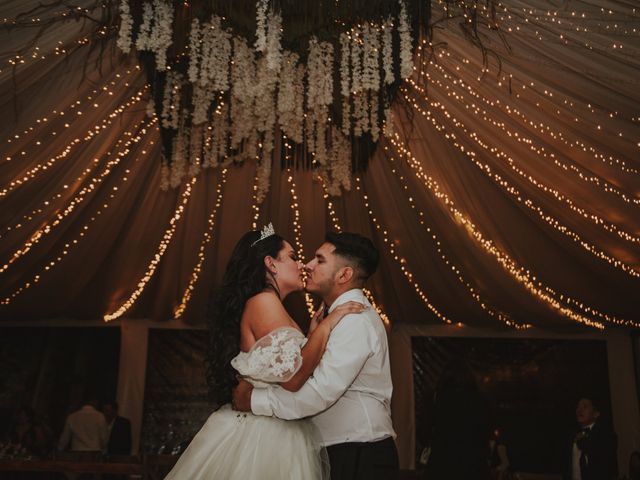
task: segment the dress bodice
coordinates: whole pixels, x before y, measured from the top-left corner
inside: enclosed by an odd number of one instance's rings
[[[306,337],[298,330],[292,327],[280,327],[257,340],[248,352],[241,352],[231,360],[232,367],[255,386],[264,386],[265,384],[285,382],[292,378],[302,365],[301,349],[307,341]]]

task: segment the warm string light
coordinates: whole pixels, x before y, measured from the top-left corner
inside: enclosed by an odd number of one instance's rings
[[[583,151],[587,151],[586,146],[579,147],[573,142],[566,140],[561,132],[553,132],[549,126],[541,122],[538,123],[529,118],[512,105],[504,104],[497,98],[492,100],[479,93],[463,80],[454,74],[448,74],[441,64],[431,63],[428,68],[437,71],[444,77],[445,81],[438,80],[425,68],[422,73],[426,78],[431,88],[436,85],[447,92],[447,96],[456,100],[467,109],[478,115],[479,108],[474,102],[479,101],[492,108],[497,109],[511,117],[517,117],[519,121],[533,128],[542,135],[548,135],[556,141],[560,141],[571,148],[579,148]],[[489,118],[486,110],[482,110],[483,120],[506,133],[509,137],[519,143],[524,144],[540,158],[550,159],[558,168],[565,172],[573,173],[575,179],[595,185],[605,192],[616,195],[626,203],[632,203],[640,206],[640,198],[633,197],[621,191],[613,184],[604,179],[590,173],[590,171],[582,167],[560,161],[553,152],[547,152],[544,146],[537,146],[533,144],[533,140],[523,134],[509,130],[504,122]],[[409,80],[413,88],[426,98],[427,91],[410,78]],[[457,86],[475,99],[475,101],[466,98],[453,89]]]
[[[300,215],[298,197],[296,191],[296,186],[291,169],[286,169],[285,173],[287,177],[287,181],[290,186],[291,200],[291,206],[294,215],[293,219],[294,239],[295,245],[296,243],[298,257],[301,259],[305,259],[304,248],[302,238]],[[309,293],[305,292],[305,303],[310,317],[313,317],[315,310],[312,297]],[[285,142],[285,149],[287,145]]]
[[[587,113],[594,115],[594,120],[586,124],[594,128],[595,134],[601,134],[608,125],[614,125],[608,120],[621,116],[618,112],[605,110],[606,108],[584,102],[582,109],[585,114],[580,118],[573,116],[572,122],[583,123]],[[560,100],[563,96],[561,91],[557,91],[549,87],[538,87],[532,82],[520,82],[522,91],[534,92],[540,97],[548,100],[552,111],[560,112],[558,108],[561,104],[574,110],[580,101],[576,99],[568,99]],[[635,174],[640,173],[638,169],[628,167],[624,161],[605,154],[600,153],[594,148],[579,140],[572,142],[564,139],[561,132],[550,133],[554,138],[558,137],[565,143],[575,148],[579,148],[591,154],[597,159],[612,166],[616,167],[627,173]],[[520,98],[520,94],[517,89],[516,80],[511,74],[507,76],[501,72],[501,79],[497,84],[509,89],[509,95],[513,94],[516,98]],[[423,49],[433,53],[433,45],[424,39],[418,47],[419,55]],[[451,59],[452,43],[446,51],[442,49],[438,52],[437,57]],[[478,65],[481,75],[477,80],[482,80],[482,75],[489,72],[488,67]],[[470,62],[467,58],[457,59],[464,66],[468,66]],[[623,132],[610,132],[618,137],[623,137]],[[640,117],[636,118],[631,117],[631,122],[640,122]],[[510,37],[509,41],[517,41],[520,36]],[[431,62],[430,67],[439,68],[436,62]],[[566,116],[572,116],[572,110],[566,110]],[[525,118],[524,119],[537,129],[536,124]],[[454,70],[459,71],[460,67],[455,65]],[[535,102],[536,106],[540,107],[539,102]],[[600,114],[600,118],[596,118],[596,114]],[[431,61],[431,54],[427,58]],[[636,146],[640,147],[640,141]]]
[[[417,294],[429,310],[440,320],[448,324],[455,323],[439,311],[430,301],[426,293],[422,290],[417,281],[414,280],[413,275],[408,268],[406,259],[397,254],[394,242],[389,240],[387,231],[383,229],[377,219],[374,215],[369,204],[369,200],[367,195],[361,187],[360,177],[356,177],[356,190],[362,192],[362,196],[365,207],[369,215],[370,220],[375,227],[382,235],[384,243],[387,245],[390,255],[400,266],[402,272],[414,289]]]
[[[108,115],[108,117],[103,119],[101,123],[93,126],[86,132],[82,138],[77,137],[73,140],[64,148],[62,152],[46,161],[44,161],[31,169],[20,177],[11,181],[8,186],[0,191],[0,198],[4,197],[14,190],[28,181],[33,179],[39,174],[54,166],[59,160],[67,158],[74,148],[83,142],[88,142],[104,131],[115,121],[120,119],[121,114],[132,106],[141,101],[145,89],[143,88],[135,94],[127,101],[119,106]],[[67,129],[71,125],[67,123],[63,126]],[[52,132],[51,135],[55,137],[58,132]]]
[[[108,322],[116,319],[120,317],[133,306],[142,293],[153,276],[166,250],[172,239],[186,206],[190,199],[193,187],[197,181],[198,177],[194,176],[185,186],[180,198],[179,203],[172,217],[155,254],[148,266],[145,273],[138,283],[136,289],[124,303],[113,312],[104,315],[103,319]]]
[[[570,199],[561,193],[556,189],[545,184],[523,170],[518,166],[513,158],[502,151],[498,148],[489,146],[476,132],[469,131],[466,125],[450,113],[442,103],[433,100],[429,100],[426,96],[421,97],[433,108],[440,111],[460,130],[470,139],[497,158],[503,160],[503,164],[507,165],[517,174],[542,191],[553,196],[557,201],[566,205],[572,210],[584,218],[591,221],[595,224],[627,241],[634,243],[640,243],[640,238],[625,231],[595,214],[588,212],[583,208],[577,205]],[[477,115],[478,110],[475,104],[464,103],[466,109],[474,111]],[[507,185],[506,181],[502,180],[498,174],[493,174],[494,178],[504,185]],[[520,137],[519,133],[507,131],[507,134],[511,137]],[[485,164],[484,171],[488,174],[490,174],[489,166]],[[515,187],[510,187],[516,192]],[[486,115],[486,110],[482,112]],[[521,193],[516,193],[519,197]]]
[[[392,137],[388,137],[389,141],[395,148],[397,153],[406,159],[417,179],[421,181],[428,191],[448,209],[471,236],[486,252],[493,256],[504,269],[508,273],[534,296],[569,318],[583,324],[601,329],[605,326],[577,313],[561,304],[560,301],[574,306],[589,314],[600,317],[602,320],[619,325],[631,326],[640,325],[636,322],[622,319],[600,312],[578,300],[574,299],[567,295],[559,294],[549,287],[544,285],[536,279],[535,275],[531,275],[530,271],[521,267],[508,255],[493,245],[492,241],[485,239],[473,222],[457,209],[454,203],[440,188],[437,182],[431,177],[425,173],[423,168],[407,148],[402,145],[397,134]],[[393,157],[389,157],[392,162]]]
[[[106,93],[109,96],[113,96],[113,92],[123,87],[128,88],[131,84],[126,78],[134,73],[139,74],[140,67],[136,66],[133,70],[127,69],[124,74],[116,73],[113,79],[100,88],[93,89],[86,97],[76,100],[60,111],[57,109],[52,110],[49,114],[38,118],[29,126],[24,128],[22,132],[13,134],[6,140],[7,144],[15,144],[17,140],[21,139],[24,144],[35,144],[39,147],[43,143],[37,139],[43,136],[42,130],[51,120],[64,116],[68,119],[67,123],[71,125],[83,116],[76,111],[82,111],[87,109],[100,107],[100,96]],[[12,157],[8,156],[0,161],[11,161]],[[23,156],[28,154],[24,151],[20,151],[18,155]],[[30,138],[30,133],[36,138]],[[16,146],[19,151],[21,147]]]
[[[252,205],[251,207],[253,211],[252,229],[257,231],[258,227],[258,222],[260,215],[260,208],[261,202],[258,201],[257,193],[258,189],[259,174],[260,173],[256,172],[253,183],[252,194]]]
[[[622,24],[629,23],[633,25],[637,25],[638,18],[632,18],[631,12],[607,10],[602,9],[598,12],[593,7],[590,12],[581,11],[545,10],[527,7],[514,8],[510,10],[507,6],[503,5],[504,14],[499,14],[501,20],[517,21],[519,25],[508,28],[523,31],[528,27],[534,31],[533,37],[542,40],[557,40],[563,44],[581,47],[600,53],[614,51],[616,55],[625,58],[633,58],[632,53],[626,51],[633,49],[633,44],[629,42],[625,43],[622,39],[638,37],[638,29],[634,28],[617,31],[624,28]],[[585,41],[587,39],[600,40],[600,45]],[[586,36],[585,33],[600,33],[600,36]],[[612,35],[617,35],[621,38],[612,41]],[[547,33],[547,38],[543,37],[542,33]],[[595,17],[595,13],[599,13],[598,17]],[[606,12],[609,17],[603,16]],[[600,23],[603,19],[606,23]]]
[[[459,142],[455,133],[446,130],[445,126],[437,121],[430,110],[421,108],[416,102],[409,97],[405,89],[402,95],[415,109],[428,119],[439,132],[468,159],[505,191],[516,201],[530,209],[541,219],[560,233],[568,237],[596,258],[604,261],[633,277],[640,278],[640,272],[604,252],[581,237],[571,229],[547,213],[530,199],[523,196],[516,188],[511,185],[498,174],[492,171],[490,166],[477,160],[476,153],[466,148]],[[445,116],[456,123],[456,119],[445,111]]]
[[[447,256],[443,250],[442,244],[430,226],[426,224],[426,216],[424,212],[416,206],[414,199],[409,194],[403,175],[398,172],[392,164],[391,168],[393,173],[397,176],[404,191],[407,192],[407,200],[419,219],[419,223],[424,227],[426,233],[431,239],[443,263],[454,273],[458,280],[466,289],[469,293],[472,299],[488,314],[492,317],[508,326],[518,329],[527,329],[532,327],[532,325],[515,321],[508,314],[496,310],[488,304],[487,300],[483,300],[479,293],[464,277],[459,267],[451,260]],[[388,157],[391,163],[396,162],[392,155]],[[386,144],[383,149],[388,152]]]
[[[10,259],[0,268],[0,274],[4,273],[14,262],[26,254],[44,238],[63,222],[63,220],[69,216],[102,182],[111,172],[114,166],[118,164],[122,158],[129,151],[125,149],[125,153],[117,155],[117,158],[107,163],[104,170],[96,177],[92,178],[90,183],[81,189],[78,193],[63,210],[57,212],[53,221],[44,224],[41,228],[37,229],[23,245],[11,255]],[[70,187],[67,185],[63,186],[64,190]]]
[[[51,197],[43,201],[42,205],[34,209],[29,213],[24,215],[16,225],[12,226],[7,226],[0,234],[0,239],[10,231],[15,231],[21,228],[36,217],[41,214],[50,207],[54,207],[56,203],[63,196],[65,189],[55,194]],[[124,142],[131,136],[130,132],[125,132],[125,134],[118,140],[113,148],[102,157],[109,158],[120,146]],[[86,177],[94,170],[91,168],[85,168],[77,178],[69,183],[71,184],[80,185],[85,177]],[[143,120],[133,125],[130,130],[131,132],[138,131],[145,120]],[[81,200],[77,197],[82,193],[78,193],[70,202],[77,205]],[[100,163],[101,159],[97,157],[90,162],[96,165]],[[92,183],[96,180],[92,178]]]
[[[61,252],[51,260],[49,260],[42,271],[26,282],[7,297],[2,300],[1,305],[8,305],[18,296],[26,290],[40,281],[45,273],[50,271],[69,254],[73,247],[77,246],[86,235],[90,227],[96,220],[109,206],[109,202],[116,197],[117,193],[124,183],[128,181],[128,177],[132,172],[127,167],[124,171],[119,183],[111,188],[108,197],[100,207],[83,226],[79,228],[78,238],[66,242]],[[122,151],[118,153],[116,158],[109,161],[100,176],[93,179],[91,185],[93,190],[98,185],[111,173],[124,157],[126,157],[131,151],[130,146],[139,143],[142,139],[146,137],[147,129],[143,126],[137,135],[132,132],[125,132],[125,136],[131,137],[125,144]],[[150,139],[150,147],[155,143]],[[134,163],[138,163],[138,157],[136,157]],[[7,264],[3,267],[6,271]],[[145,149],[141,153],[146,154]]]
[[[40,46],[34,44],[30,52],[25,51],[16,54],[7,60],[10,67],[1,67],[0,72],[5,68],[13,68],[26,65],[26,60],[45,60],[50,54],[58,56],[63,55],[67,56],[73,53],[78,48],[96,41],[101,38],[106,38],[109,34],[109,28],[104,26],[94,31],[96,37],[92,38],[88,36],[77,38],[66,44],[62,40],[55,41],[53,35],[59,36],[61,32],[68,32],[68,36],[77,35],[79,30],[71,31],[64,29],[54,29],[50,35],[45,34],[40,39],[39,43],[53,49],[43,53]],[[20,20],[4,18],[1,23],[4,27],[14,28],[19,27],[32,29],[42,25],[43,30],[55,22],[65,23],[71,20],[79,24],[81,29],[83,24],[78,22],[79,19],[100,16],[102,13],[94,10],[104,10],[105,4],[96,3],[93,10],[75,6],[64,12],[56,11],[48,18],[22,16]]]
[[[212,211],[207,220],[207,228],[202,239],[198,253],[198,261],[191,274],[190,280],[182,296],[180,304],[174,309],[174,320],[181,318],[192,296],[195,286],[199,279],[206,256],[206,251],[208,246],[213,238],[213,233],[218,212],[223,200],[223,188],[226,182],[227,168],[223,168],[220,174],[220,178],[216,190],[216,200]]]

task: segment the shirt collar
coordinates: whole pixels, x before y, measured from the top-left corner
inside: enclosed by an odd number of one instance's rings
[[[345,303],[349,301],[357,301],[366,305],[370,305],[363,292],[361,288],[354,288],[343,293],[333,302],[329,308],[329,313],[333,311],[338,306]]]

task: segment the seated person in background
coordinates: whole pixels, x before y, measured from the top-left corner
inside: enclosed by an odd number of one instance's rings
[[[9,433],[9,441],[16,446],[16,452],[43,457],[47,456],[51,450],[52,442],[52,432],[47,426],[38,419],[34,410],[30,407],[25,405],[19,408],[16,414],[14,424]]]
[[[123,417],[118,415],[118,403],[115,401],[108,401],[103,404],[103,413],[108,426],[109,434],[107,445],[107,454],[130,455],[131,453],[132,440],[131,433],[131,424],[129,420]]]
[[[105,452],[108,438],[108,427],[104,416],[101,412],[97,410],[97,400],[89,396],[85,398],[82,407],[68,416],[65,423],[64,429],[59,440],[58,447],[58,451],[64,451],[70,446],[70,450],[75,452],[84,451],[90,451]]]

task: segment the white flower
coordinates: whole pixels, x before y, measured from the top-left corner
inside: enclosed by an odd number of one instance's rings
[[[340,57],[341,61],[340,66],[341,94],[344,98],[350,96],[350,74],[349,68],[350,56],[350,42],[349,35],[344,32],[340,34]]]
[[[189,167],[188,176],[191,177],[198,175],[201,169],[203,140],[203,126],[192,126],[190,130],[189,155],[190,160]]]
[[[256,173],[257,177],[256,199],[258,203],[262,203],[268,192],[270,187],[270,183],[271,169],[272,159],[271,155],[266,155],[268,156],[263,156]]]
[[[177,129],[179,122],[180,103],[182,88],[182,76],[179,72],[173,71],[169,71],[166,76],[164,93],[163,98],[163,106],[161,114],[162,124],[163,128],[170,128]]]
[[[366,23],[363,32],[364,49],[363,54],[363,70],[362,85],[364,89],[378,91],[380,86],[379,56],[380,52],[380,45],[378,32],[377,28],[373,27]]]
[[[129,5],[127,0],[121,0],[119,5],[120,21],[121,19],[119,33],[117,41],[117,46],[125,53],[129,53],[132,43],[132,34],[133,20],[130,14]]]
[[[266,35],[266,18],[267,6],[268,0],[258,0],[256,4],[256,41],[254,45],[256,51],[260,52],[264,52],[266,48],[267,44]]]
[[[208,117],[209,108],[214,97],[213,93],[214,93],[213,85],[209,84],[203,87],[200,83],[196,83],[193,87],[192,103],[193,105],[192,121],[193,125],[198,125],[206,121]]]
[[[152,118],[156,115],[155,108],[155,102],[153,96],[150,96],[149,100],[146,107],[146,115],[151,118]]]
[[[282,66],[280,72],[277,107],[278,109],[278,122],[284,134],[297,143],[303,143],[302,121],[301,121],[303,109],[304,95],[304,67],[298,64],[299,58],[297,54],[290,52],[284,52]]]
[[[187,153],[187,148],[189,140],[189,129],[186,129],[184,123],[184,114],[183,119],[180,123],[180,127],[173,139],[172,150],[172,161],[170,179],[170,184],[172,188],[177,188],[181,183],[186,173]]]
[[[143,15],[142,20],[139,31],[136,41],[136,47],[139,51],[148,50],[150,46],[150,33],[154,15],[152,3],[143,3]]]
[[[378,92],[370,92],[370,100],[369,104],[370,114],[369,121],[370,119],[370,130],[372,138],[374,142],[378,140],[380,130],[379,125],[379,117],[378,113],[379,105]]]
[[[168,163],[166,159],[163,154],[161,162],[160,183],[160,187],[162,191],[168,191],[169,187],[170,187],[169,182],[170,171]]]
[[[401,78],[406,79],[412,75],[413,71],[412,46],[412,40],[410,24],[408,18],[405,2],[400,0],[401,9],[398,21],[399,21],[398,31],[400,39],[400,70]]]
[[[153,4],[149,3],[144,3],[143,8],[143,18],[136,42],[136,46],[139,51],[151,51],[155,53],[156,69],[163,72],[166,68],[166,54],[167,50],[172,43],[173,8],[170,4],[165,3],[160,0],[154,0]]]
[[[199,63],[201,54],[202,34],[198,18],[196,18],[192,21],[189,38],[189,57],[188,78],[191,83],[196,83],[199,76]]]
[[[363,80],[362,49],[362,40],[359,38],[360,34],[359,30],[352,29],[351,58],[352,77],[351,88],[352,93],[357,93],[361,91],[363,87]]]
[[[393,65],[392,35],[393,23],[392,18],[388,17],[383,24],[382,43],[383,66],[384,70],[384,84],[392,84],[395,80]]]
[[[155,27],[152,31],[151,40],[153,46],[152,50],[156,53],[156,69],[163,72],[166,68],[166,56],[167,50],[172,43],[172,39],[173,9],[172,5],[159,0],[155,0]]]
[[[270,12],[268,19],[268,29],[266,43],[266,51],[267,65],[270,70],[277,72],[280,70],[283,56],[281,43],[282,29],[282,16],[278,13]]]

